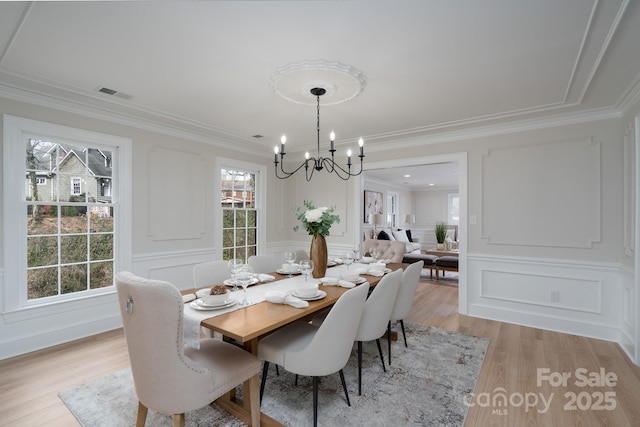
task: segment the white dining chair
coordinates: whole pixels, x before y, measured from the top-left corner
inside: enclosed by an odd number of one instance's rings
[[[387,328],[388,353],[389,361],[389,365],[391,365],[391,322],[400,322],[403,335],[405,347],[408,347],[406,337],[403,319],[410,313],[412,307],[415,294],[424,263],[422,260],[409,265],[405,270],[402,276],[400,287],[398,293]]]
[[[304,250],[300,249],[295,251],[296,255],[296,259],[295,262],[299,262],[302,260],[309,260],[310,258],[308,252]]]
[[[249,257],[248,261],[248,265],[252,268],[254,273],[270,273],[275,271],[280,268],[282,263],[277,263],[275,257],[272,255],[254,255]]]
[[[193,271],[194,283],[194,287],[198,288],[201,287],[214,285],[223,283],[227,279],[231,277],[227,260],[219,260],[217,261],[212,261],[196,264]]]
[[[250,392],[244,390],[249,396],[252,425],[260,425],[259,390],[259,374],[261,366],[260,360],[250,353],[234,345],[215,339],[201,339],[199,350],[183,346],[183,299],[178,289],[169,282],[140,278],[129,272],[120,272],[114,277],[136,393],[139,401],[136,427],[144,427],[148,409],[173,416],[173,426],[184,426],[185,413],[208,405],[219,397],[246,381],[250,380]]]
[[[362,352],[363,342],[375,340],[377,345],[384,373],[386,370],[380,340],[386,332],[399,289],[403,272],[402,268],[390,273],[385,275],[374,288],[366,301],[359,327],[355,337],[357,343],[358,355],[358,392],[361,396],[362,374]]]
[[[369,288],[369,284],[365,282],[345,292],[333,306],[320,327],[309,322],[297,321],[286,326],[260,340],[258,344],[258,357],[263,360],[262,380],[260,392],[261,400],[264,392],[269,364],[274,363],[297,375],[313,376],[313,425],[317,427],[318,403],[318,389],[319,377],[339,372],[347,403],[351,407],[343,371],[351,353],[355,337],[361,318]]]

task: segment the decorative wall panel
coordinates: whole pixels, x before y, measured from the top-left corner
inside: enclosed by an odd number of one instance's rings
[[[205,203],[201,188],[209,188],[215,190],[205,183],[205,165],[201,156],[185,152],[161,148],[156,148],[149,151],[148,186],[148,220],[149,234],[155,240],[198,239],[205,232],[204,215]]]
[[[482,185],[483,197],[482,234],[489,244],[498,244],[577,248],[591,248],[593,243],[601,240],[601,152],[600,143],[585,139],[526,146],[502,148],[491,150],[482,158]]]
[[[625,128],[624,143],[624,220],[623,224],[624,246],[625,254],[629,257],[633,257],[635,246],[635,223],[636,219],[635,215],[636,175],[636,136],[634,123],[630,122]]]

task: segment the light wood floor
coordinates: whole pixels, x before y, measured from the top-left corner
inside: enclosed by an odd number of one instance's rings
[[[470,408],[465,427],[513,426],[611,426],[619,427],[640,425],[640,368],[632,364],[617,344],[504,323],[463,316],[457,313],[457,287],[450,282],[421,280],[412,312],[406,320],[458,332],[489,338],[490,343],[475,391],[477,396],[476,405]],[[45,426],[78,426],[76,420],[59,398],[58,393],[127,367],[128,359],[122,329],[6,360],[0,362],[0,426],[24,427]],[[602,368],[617,375],[618,381],[616,386],[576,386],[575,370],[584,367],[588,373],[597,372]],[[572,373],[566,386],[550,387],[547,382],[537,387],[537,368],[548,368],[549,372]],[[533,403],[533,394],[552,402],[545,412],[543,402],[526,410],[519,397],[526,397]],[[485,404],[483,397],[491,399],[501,392],[512,402],[502,407]],[[613,410],[588,410],[579,408],[592,407],[606,391],[612,393],[607,400],[598,402],[603,406],[616,406]],[[564,393],[574,393],[578,398],[575,411],[565,405],[571,403]]]

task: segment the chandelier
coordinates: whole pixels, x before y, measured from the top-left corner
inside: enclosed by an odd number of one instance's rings
[[[307,181],[310,181],[314,171],[320,171],[325,169],[330,173],[334,173],[343,180],[348,180],[350,177],[360,175],[363,169],[363,162],[364,154],[363,145],[364,143],[362,138],[359,139],[359,149],[360,167],[357,173],[352,172],[352,152],[349,148],[347,152],[347,160],[346,169],[338,164],[335,160],[334,155],[336,151],[334,147],[335,135],[333,131],[330,134],[330,158],[321,156],[320,151],[320,97],[326,93],[325,88],[314,87],[309,91],[317,98],[317,157],[311,157],[308,151],[305,154],[305,160],[297,168],[290,172],[285,171],[284,167],[284,163],[286,136],[282,135],[280,147],[274,146],[274,160],[276,177],[280,179],[285,179],[292,176],[304,167]]]

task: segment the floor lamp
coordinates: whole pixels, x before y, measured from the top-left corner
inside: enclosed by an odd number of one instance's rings
[[[377,226],[379,225],[383,225],[384,223],[384,215],[379,213],[372,213],[374,214],[369,214],[369,224],[370,224],[374,225],[374,238],[378,238],[377,230]]]

